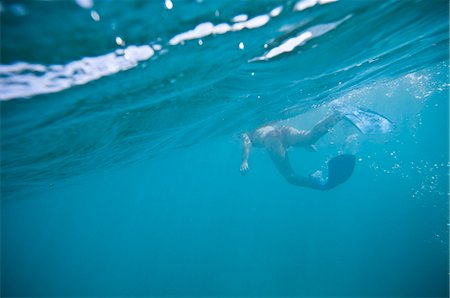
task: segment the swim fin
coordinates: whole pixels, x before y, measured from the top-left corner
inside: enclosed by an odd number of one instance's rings
[[[339,155],[331,159],[328,163],[328,178],[322,178],[321,173],[317,174],[318,172],[310,176],[310,181],[314,188],[324,190],[328,190],[333,188],[343,183],[349,179],[353,172],[355,165],[355,156],[348,154],[342,154],[344,155]]]
[[[364,134],[379,134],[388,133],[394,130],[395,126],[393,122],[378,113],[371,110],[353,107],[341,107],[337,109],[342,115],[346,119],[360,131]]]

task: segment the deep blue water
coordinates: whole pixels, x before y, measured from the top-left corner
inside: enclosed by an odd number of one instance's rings
[[[2,1],[0,86],[1,128],[1,296],[239,296],[448,297],[449,93],[449,1],[312,1],[175,0],[171,1]],[[326,161],[341,152],[356,154],[357,164],[352,178],[336,188],[325,192],[288,185],[263,149],[253,149],[248,175],[239,174],[241,152],[239,134],[272,123],[309,129],[338,105],[368,108],[385,116],[395,124],[394,132],[365,136],[343,121],[317,143],[318,153],[297,148],[289,151],[294,169],[305,174],[324,167]]]

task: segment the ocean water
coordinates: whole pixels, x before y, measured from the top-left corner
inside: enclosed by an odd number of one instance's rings
[[[444,0],[400,1],[339,0],[261,1],[228,0],[94,1],[0,1],[1,41],[0,89],[1,128],[1,296],[178,296],[419,297],[448,297],[449,169],[449,2]],[[342,121],[317,143],[317,153],[297,148],[288,150],[294,169],[304,175],[325,167],[327,160],[341,153],[355,154],[358,163],[350,180],[327,192],[293,186],[283,179],[263,149],[253,148],[246,176],[239,172],[241,156],[240,134],[268,124],[288,125],[307,130],[338,106],[360,107],[378,112],[393,122],[396,128],[390,133],[364,134]]]

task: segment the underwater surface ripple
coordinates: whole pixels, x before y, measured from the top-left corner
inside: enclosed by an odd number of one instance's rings
[[[135,184],[148,174],[155,182],[149,186],[148,194],[174,203],[177,196],[199,196],[193,206],[213,210],[206,218],[211,225],[231,237],[214,219],[214,207],[202,195],[220,198],[227,195],[241,199],[229,203],[220,201],[229,214],[234,214],[229,204],[244,204],[243,208],[252,208],[245,198],[252,195],[240,184],[245,178],[254,187],[263,183],[274,187],[256,194],[263,197],[298,197],[274,174],[268,178],[261,173],[274,171],[255,164],[255,177],[238,177],[239,134],[273,122],[312,123],[337,103],[371,108],[393,120],[398,130],[387,139],[358,139],[357,149],[349,149],[349,138],[341,145],[339,132],[330,136],[332,147],[319,156],[327,158],[339,150],[358,150],[360,175],[374,180],[368,195],[369,216],[403,210],[400,205],[388,212],[369,199],[377,193],[377,183],[386,185],[387,197],[399,197],[403,203],[415,200],[429,212],[421,218],[433,233],[417,225],[420,234],[434,245],[429,258],[440,264],[410,263],[416,254],[405,255],[403,269],[408,271],[397,284],[393,275],[405,272],[399,269],[380,277],[383,290],[366,280],[365,286],[348,288],[355,280],[339,277],[331,283],[332,274],[348,269],[336,259],[323,255],[322,264],[304,263],[314,274],[300,282],[293,277],[308,275],[292,268],[284,272],[281,265],[267,261],[272,270],[283,272],[283,276],[260,275],[267,267],[245,263],[248,251],[235,251],[235,264],[226,258],[220,263],[220,254],[205,255],[224,271],[216,279],[212,275],[202,292],[200,280],[178,282],[179,290],[171,288],[171,272],[182,278],[182,268],[193,266],[196,252],[185,259],[177,259],[177,248],[166,255],[154,246],[151,251],[161,256],[154,269],[161,276],[149,284],[144,269],[129,279],[113,275],[81,283],[85,290],[74,291],[66,280],[48,293],[44,288],[54,271],[43,273],[40,287],[35,282],[29,291],[19,290],[35,271],[18,274],[12,268],[26,266],[11,252],[20,240],[2,227],[11,244],[1,250],[7,271],[2,280],[9,295],[160,295],[266,295],[405,295],[442,296],[449,292],[447,276],[432,279],[435,272],[442,273],[449,261],[439,258],[448,248],[448,215],[444,212],[448,205],[448,139],[449,41],[448,0],[387,1],[279,0],[115,1],[78,0],[74,1],[1,1],[1,20],[2,34],[0,76],[2,205],[39,195],[43,202],[56,202],[54,185],[90,185],[96,190],[86,197],[103,197],[97,185],[112,198],[134,198],[124,208],[137,216],[121,226],[112,225],[128,240],[129,247],[169,241],[156,227],[144,226],[148,215],[132,208],[133,204],[169,211],[162,201],[142,202],[145,186]],[[115,206],[114,199],[94,201],[75,200],[85,194],[81,189],[60,186],[61,192],[74,201],[64,206],[82,209],[85,203],[94,208],[87,211],[87,223],[100,225],[94,214],[104,206]],[[111,171],[111,184],[125,185],[127,167],[138,167],[133,177],[134,190],[109,191],[106,184],[85,182]],[[357,218],[364,219],[357,211],[358,204],[341,207],[327,200],[337,211],[322,209],[308,201],[296,206],[334,218],[338,214],[345,217],[344,207]],[[294,263],[306,261],[273,243],[266,243],[261,233],[240,240],[250,247],[253,241],[269,248],[258,256],[267,256],[270,250],[287,253]],[[280,237],[277,228],[284,227],[300,246],[301,239],[278,219],[272,218],[279,226],[266,226],[269,237]],[[285,210],[289,222],[294,225],[296,216],[285,201],[262,207],[269,218],[269,206]],[[245,285],[245,276],[237,274],[235,279],[225,275],[240,264],[256,276]],[[369,233],[380,241],[382,232],[356,227],[352,231],[371,244]],[[338,191],[333,196],[355,198],[365,189],[360,177],[358,189]],[[334,268],[323,278],[330,290],[319,290],[318,279],[327,262]],[[133,269],[139,267],[139,258],[149,266],[153,264],[144,250],[138,250],[136,259],[131,259]],[[27,229],[6,209],[5,222],[23,232]],[[125,232],[139,225],[138,234],[153,234],[152,240],[132,238]],[[361,275],[377,263],[366,260],[365,266],[351,269],[350,276]],[[194,219],[188,227],[216,235],[214,231],[196,225],[195,209],[186,206]],[[171,226],[163,226],[189,243],[187,235],[174,228],[180,215]],[[416,224],[412,217],[420,208],[415,205],[405,217],[407,223]],[[204,278],[212,273],[201,264],[194,273]],[[392,229],[385,236],[399,244],[397,254],[404,250]],[[115,270],[100,259],[92,262],[99,268]],[[219,195],[220,181],[234,191]],[[72,274],[77,277],[86,271],[75,264]],[[163,268],[170,255],[180,263]],[[393,257],[380,245],[379,249],[387,262]],[[430,279],[424,281],[419,273],[421,264]],[[208,176],[210,180],[200,186],[195,178]],[[255,219],[244,223],[244,230],[251,231]],[[402,234],[399,239],[412,242],[413,234]],[[42,211],[56,221],[58,214]],[[239,222],[230,221],[233,229],[240,229]],[[118,285],[107,288],[106,281],[115,281]],[[300,115],[306,115],[306,122],[296,122]],[[172,214],[183,214],[180,204]],[[210,156],[215,162],[193,157]],[[196,160],[197,164],[191,165],[182,158]],[[318,239],[312,247],[319,247],[324,239]],[[215,172],[207,166],[208,161],[217,167]],[[33,259],[34,269],[44,266]],[[312,229],[305,235],[316,239]],[[156,212],[151,220],[161,222]],[[299,249],[309,255],[309,246]],[[165,162],[171,156],[181,156],[175,160]],[[113,208],[105,207],[114,219]],[[261,286],[261,280],[275,282]],[[328,229],[317,224],[316,231]],[[231,247],[212,236],[215,242]],[[149,165],[149,173],[139,167]],[[206,173],[194,169],[199,164]],[[67,228],[78,235],[75,226]],[[304,167],[314,167],[309,160]],[[410,280],[417,283],[408,289]],[[319,255],[308,260],[321,260]]]

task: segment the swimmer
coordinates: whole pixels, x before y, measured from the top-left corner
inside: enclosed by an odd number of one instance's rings
[[[288,157],[287,149],[291,147],[302,147],[311,151],[316,151],[314,144],[340,121],[343,117],[340,113],[334,112],[333,114],[322,120],[318,123],[309,131],[299,130],[290,126],[283,126],[279,127],[273,126],[264,126],[252,132],[242,134],[243,154],[240,169],[241,173],[246,174],[249,168],[248,161],[252,146],[265,148],[279,171],[286,180],[293,185],[323,190],[330,189],[346,181],[351,175],[354,169],[355,159],[353,155],[340,155],[332,159],[328,163],[328,179],[321,178],[320,170],[309,176],[300,176],[294,172]]]

